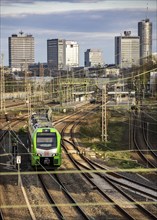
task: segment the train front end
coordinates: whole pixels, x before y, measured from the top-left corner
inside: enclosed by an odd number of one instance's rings
[[[31,159],[32,166],[36,166],[40,165],[44,166],[57,167],[61,166],[61,136],[58,131],[54,128],[37,128],[34,133],[33,135],[32,142],[32,161]]]

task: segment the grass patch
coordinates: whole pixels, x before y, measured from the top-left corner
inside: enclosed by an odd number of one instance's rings
[[[110,166],[116,166],[120,168],[126,169],[133,168],[139,168],[141,167],[137,162],[136,160],[132,160],[131,157],[130,153],[128,152],[113,152],[109,151],[105,153],[105,157],[107,160],[107,164]]]
[[[110,158],[110,159],[106,161],[106,165],[113,167],[117,167],[121,169],[127,169],[138,168],[136,169],[141,168],[141,165],[140,165],[135,161],[128,160],[130,161],[113,158]]]
[[[108,114],[108,123],[107,128],[108,138],[108,142],[104,144],[101,140],[101,132],[102,134],[101,125],[101,112],[96,115],[93,117],[90,116],[82,126],[80,126],[80,130],[79,131],[81,140],[85,146],[89,147],[90,144],[91,148],[96,148],[99,150],[127,150],[129,149],[129,122],[128,124],[129,119],[129,115],[127,116],[126,116],[123,111],[122,113],[115,111],[110,111]],[[98,141],[96,143],[95,139],[96,140]],[[94,145],[93,147],[93,143],[94,141]]]
[[[96,115],[92,116],[91,115],[81,127],[80,125],[80,131],[79,131],[81,142],[83,146],[96,152],[97,157],[105,158],[106,164],[109,166],[114,166],[125,169],[126,168],[139,168],[140,166],[136,161],[131,159],[131,155],[125,150],[129,150],[129,115],[126,111],[122,110],[123,111],[117,110],[119,111],[110,110],[108,113],[108,142],[106,143],[101,141],[101,112],[100,112]],[[117,151],[121,151],[122,152],[117,152]]]

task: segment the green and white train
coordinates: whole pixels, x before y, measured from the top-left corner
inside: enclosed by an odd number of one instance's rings
[[[62,166],[61,165],[61,136],[57,129],[53,127],[46,114],[45,115],[41,114],[34,114],[30,116],[29,125],[29,136],[31,144],[31,165],[34,166],[40,166],[38,165],[53,167],[53,168]]]

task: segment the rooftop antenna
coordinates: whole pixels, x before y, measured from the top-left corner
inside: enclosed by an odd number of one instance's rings
[[[146,21],[148,18],[148,2],[147,2],[146,15]]]
[[[23,36],[23,31],[22,30],[19,32],[21,36],[22,34]]]

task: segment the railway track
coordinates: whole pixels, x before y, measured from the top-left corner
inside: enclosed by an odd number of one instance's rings
[[[44,211],[44,207],[38,203],[35,199],[35,195],[40,201],[39,195],[37,195],[36,191],[38,191],[38,187],[34,189],[35,188],[30,187],[37,184],[33,183],[36,180],[24,181],[27,179],[26,178],[23,174],[22,178],[20,175],[21,182],[20,185],[20,189],[18,185],[17,187],[19,192],[18,194],[21,201],[23,201],[23,204],[19,204],[18,213],[21,213],[21,212],[25,213],[26,218],[29,219],[40,219],[42,214],[39,213],[50,213],[51,211],[47,211],[49,210],[49,206],[52,206],[52,203],[49,203],[50,199],[43,200],[43,198],[41,201],[44,202],[47,210],[46,212]],[[6,207],[12,207],[12,213],[16,213],[17,209],[15,204],[19,200],[17,199],[16,201],[16,196],[12,199],[13,203],[11,205],[8,199],[7,202],[5,207],[5,205],[1,206],[4,216],[7,216],[9,212],[9,208]],[[74,199],[72,203],[72,196],[71,199],[71,205],[72,209],[74,209],[77,214],[79,220],[80,219],[90,219],[82,210],[82,214],[81,212],[81,208],[74,201]],[[66,218],[60,213],[57,218],[56,216],[50,217],[50,219],[69,219],[67,216]],[[13,123],[8,120],[7,126],[9,125],[10,123],[10,128],[11,128],[20,121],[19,118],[17,122],[15,119]],[[18,183],[12,179],[12,184],[11,188],[14,188],[15,184],[16,183]],[[3,128],[1,129],[6,130],[2,135],[3,135],[2,139],[7,133],[7,128],[6,126],[6,129]],[[13,167],[13,172],[17,173],[16,167]],[[54,208],[56,209],[56,205],[54,205],[52,211],[52,213]],[[5,193],[9,195],[9,191],[5,191],[7,192]],[[40,212],[36,210],[40,207]],[[66,201],[65,204],[69,203],[69,201]],[[6,171],[6,167],[4,167],[5,173]],[[36,201],[37,204],[34,204],[35,200]],[[24,189],[26,189],[26,190],[24,194]],[[5,201],[3,201],[3,204],[5,204]],[[6,178],[7,179],[9,180],[9,177]],[[26,184],[24,182],[29,182]],[[18,214],[13,215],[18,216]],[[8,159],[11,161],[11,158]],[[67,208],[65,209],[69,209],[69,207]],[[23,215],[25,214],[21,214],[21,216]],[[4,177],[4,180],[5,182],[5,178]],[[24,219],[24,217],[21,218]],[[20,152],[21,154],[21,149]],[[6,162],[6,157],[5,160]],[[16,175],[15,178],[16,180]],[[61,184],[60,187],[61,189]],[[68,195],[64,196],[65,197]]]
[[[142,160],[145,167],[157,168],[157,159],[154,153],[150,147],[147,142],[147,140],[145,136],[144,128],[144,124],[140,122],[142,121],[140,120],[139,119],[140,115],[136,115],[135,118],[134,122],[133,137],[134,145],[137,151],[137,152]]]
[[[142,120],[141,124],[142,128],[143,136],[146,147],[146,150],[149,150],[149,152],[156,162],[157,162],[157,148],[156,150],[154,149],[153,148],[150,143],[149,139],[148,130],[149,130],[148,126],[148,122],[147,122],[145,117],[144,117],[142,113]]]
[[[0,188],[1,194],[1,205],[2,203],[1,210],[2,215],[7,219],[11,211],[13,216],[14,215],[17,220],[25,219],[32,220],[42,219],[42,215],[44,216],[49,213],[48,219],[58,219],[53,209],[49,207],[51,204],[48,205],[48,200],[43,194],[42,190],[37,188],[39,187],[36,184],[37,177],[29,177],[29,181],[26,175],[21,175],[21,169],[24,170],[22,165],[20,170],[17,170],[17,166],[15,166],[14,160],[14,156],[12,153],[12,149],[8,149],[8,142],[5,141],[0,149],[0,153],[4,155],[2,162],[4,159],[4,163],[0,164],[1,172],[5,172],[7,174],[1,180]],[[9,137],[6,137],[7,133],[16,126],[24,119],[28,117],[27,115],[20,118],[11,120],[7,118],[7,122],[2,129],[5,132],[2,132],[0,140],[9,140]],[[23,158],[23,163],[26,152],[29,153],[27,148],[24,144],[17,148],[20,151],[16,152]],[[17,175],[10,176],[10,170]],[[41,207],[39,203],[42,202],[47,205]],[[9,170],[6,166],[6,161],[10,162],[9,163]],[[22,147],[25,151],[25,154],[22,153]],[[9,155],[6,151],[10,151]],[[9,125],[9,130],[7,129]],[[21,139],[16,139],[19,141]],[[32,186],[36,186],[35,188]],[[28,165],[28,159],[27,162]],[[6,187],[6,192],[5,190]],[[40,212],[39,210],[40,207]]]
[[[139,204],[137,204],[138,202],[133,199],[129,196],[124,191],[119,188],[115,182],[117,183],[117,181],[110,178],[105,174],[103,174],[97,173],[97,169],[95,167],[90,161],[90,160],[83,158],[84,161],[81,162],[78,162],[78,157],[77,155],[77,160],[75,156],[71,156],[71,154],[69,154],[69,156],[73,163],[75,163],[75,165],[81,172],[82,168],[90,171],[91,169],[96,171],[94,175],[92,171],[92,174],[84,174],[85,178],[91,183],[93,187],[97,189],[100,193],[112,203],[115,204],[116,208],[126,217],[129,219],[137,219],[137,216],[145,216],[145,215],[151,219],[156,219],[157,217],[151,213],[149,211]],[[134,209],[136,205],[137,206],[141,213],[140,214],[134,213],[134,211],[129,214],[129,211],[127,211],[130,209],[131,205],[129,206],[128,207],[123,204],[127,203],[133,204],[135,205],[131,207]],[[106,183],[107,181],[107,184],[111,185],[111,188],[110,186],[106,189],[103,187],[101,187],[102,183],[104,186]],[[151,199],[157,199],[157,197],[152,194],[151,195]],[[119,198],[121,200],[121,204],[119,204],[119,200],[117,200],[116,197]],[[130,188],[130,186],[123,184],[124,185],[128,187],[126,188]],[[87,165],[85,165],[84,164],[84,163],[85,160],[87,164]],[[117,192],[121,194],[119,196],[117,193]],[[123,197],[123,195],[125,197],[125,201]],[[133,218],[133,212],[135,216]],[[90,169],[89,166],[86,166],[89,165],[90,165]],[[121,184],[121,182],[118,183]],[[114,195],[114,196],[112,195],[113,193]],[[67,153],[68,155],[68,150]],[[103,183],[102,181],[103,178]],[[95,183],[96,181],[96,185]]]
[[[134,200],[121,190],[120,190],[118,186],[113,183],[113,179],[111,182],[111,179],[105,176],[101,177],[103,178],[117,190],[122,194],[128,199],[129,199],[130,202],[135,204],[136,203],[138,202]],[[81,166],[85,169],[90,169],[90,168],[84,165],[79,163],[78,161],[80,161],[80,157],[79,160],[77,155],[77,159],[74,159],[74,156],[70,156],[72,155],[71,153],[69,154],[69,152],[72,152],[72,149],[69,150],[69,144],[66,150],[68,152],[66,152],[69,156],[70,158],[74,163],[75,160],[75,167],[76,165],[77,169],[80,169],[80,165]],[[143,216],[148,215],[146,216],[152,219],[156,219],[156,216],[155,216],[142,206],[138,204],[137,205],[138,209],[143,213]],[[89,166],[89,163],[91,167],[96,170],[96,169],[90,162],[86,160]],[[128,214],[127,218],[132,218],[134,219],[134,217],[132,217],[132,216]],[[121,212],[125,213],[125,216],[126,214],[125,210],[122,211],[121,207],[118,208],[121,209]],[[91,182],[91,179],[87,177],[87,176],[86,174],[86,178],[88,178],[88,181]],[[85,156],[84,158],[81,154],[81,159],[83,158],[85,162]],[[72,143],[67,140],[64,140],[70,144]],[[78,150],[78,148],[73,146],[75,150]],[[73,128],[73,126],[72,126],[70,130],[74,129]],[[114,203],[116,203],[113,200],[111,201]],[[150,195],[153,197],[153,194]],[[68,139],[72,139],[70,138],[68,137]],[[66,133],[68,132],[63,131]],[[98,189],[98,186],[94,186],[97,187]],[[153,199],[156,199],[156,195],[155,198]],[[79,152],[78,152],[79,154],[81,153]],[[69,128],[68,131],[69,133]],[[99,190],[101,191],[100,188]],[[140,215],[142,215],[141,213]],[[70,132],[71,134],[71,131]]]
[[[149,198],[153,200],[157,200],[157,193],[156,195],[157,186],[155,185],[150,186],[150,184],[148,184],[148,182],[143,183],[142,179],[137,179],[139,180],[130,178],[125,175],[125,172],[121,173],[115,172],[111,170],[110,169],[109,172],[105,172],[105,175],[113,182],[117,184],[122,187],[128,188],[128,189],[137,193],[138,193],[144,197]],[[104,166],[97,163],[84,156],[83,156],[85,160],[89,162],[93,169],[97,169],[95,170],[101,169],[105,171],[108,171],[108,170],[109,169],[104,167]]]
[[[140,192],[138,193],[142,193],[146,196],[149,196],[155,199],[157,199],[157,195],[156,193],[157,187],[155,183],[153,184],[149,183],[151,182],[146,181],[145,182],[143,178],[137,177],[135,179],[135,174],[133,178],[129,177],[128,177],[127,173],[123,172],[120,173],[116,172],[106,172],[109,178],[114,182],[119,183],[124,186],[127,187],[128,185],[130,189],[132,188],[133,190],[138,191]],[[74,145],[74,147],[78,152],[79,155],[86,161],[98,168],[104,170],[109,170],[109,169],[106,165],[106,167],[94,162],[95,161],[91,160],[83,155],[80,150],[78,146],[80,146],[79,145],[76,138],[74,137],[76,136],[72,134],[74,133],[73,131],[79,122],[77,123],[76,123],[71,127],[71,131],[70,132],[72,135],[71,139]],[[147,190],[152,190],[152,192],[150,193],[145,192],[145,188],[147,188]],[[124,183],[122,182],[123,180],[126,181],[128,181],[128,183]],[[142,190],[138,189],[138,187],[143,188]],[[129,185],[131,184],[135,185],[133,186]],[[110,167],[110,171],[112,171],[111,169]]]
[[[153,184],[147,181],[144,181],[144,178],[137,177],[135,178],[135,176],[133,177],[129,176],[127,173],[123,172],[120,173],[116,172],[109,172],[108,175],[113,177],[117,179],[123,179],[130,182],[127,184],[134,183],[132,184],[137,184],[136,186],[136,188],[138,184],[138,186],[143,187],[143,193],[147,195],[146,191],[145,193],[145,188],[147,188],[149,190],[153,190],[152,195],[152,199],[153,197],[155,198],[157,197],[156,193],[157,187],[155,183]],[[88,160],[91,163],[99,168],[107,171],[109,168],[107,166],[103,166],[97,163],[94,163],[93,160],[91,160],[83,155],[79,147],[78,147],[79,145],[76,138],[73,130],[77,127],[80,122],[81,121],[77,121],[71,128],[71,132],[70,130],[71,136],[72,143],[73,143],[75,148],[84,160]],[[116,183],[116,180],[112,180],[115,181]],[[124,185],[126,186],[125,183]],[[135,186],[134,189],[135,191]],[[134,178],[136,179],[132,179]],[[123,186],[123,183],[122,184]],[[139,191],[140,193],[140,190]]]
[[[6,148],[5,147],[3,142],[2,144],[3,139],[8,140],[7,133],[9,132],[5,129],[9,126],[14,126],[18,124],[19,123],[19,119],[17,122],[16,120],[13,122],[9,121],[8,117],[6,117],[7,123],[2,127],[2,131],[0,137],[1,146],[0,150],[1,158],[1,164],[4,168],[5,173],[6,171],[9,173],[10,168],[14,170],[14,172],[18,172],[17,171],[12,163],[13,161],[12,154],[8,152],[6,152]],[[20,196],[21,200],[26,206],[26,207],[24,211],[20,210],[21,215],[23,215],[23,211],[25,213],[24,215],[28,217],[26,218],[32,220],[36,220],[36,219],[31,209],[31,207],[28,201],[25,191],[23,187],[22,181],[21,179],[20,184],[21,190],[18,189],[18,196],[20,192]],[[12,199],[8,197],[8,199],[12,204],[12,205],[8,203],[9,204],[5,204],[3,200],[2,200],[1,200],[0,217],[1,219],[5,219],[5,215],[6,217],[8,212],[9,212],[10,208],[6,208],[9,206],[15,205],[17,201],[15,200],[13,203],[14,198]],[[6,172],[6,176],[5,175],[4,179],[1,179],[2,185],[4,180],[6,178],[8,179],[8,182],[14,182],[14,185],[16,181],[17,182],[16,178],[9,179],[11,178],[7,177],[7,173]],[[5,163],[6,161],[6,157],[8,158],[7,160],[10,161],[10,165]],[[7,195],[6,193],[6,197],[4,200],[7,201]],[[5,141],[5,144],[8,145],[8,143],[9,142]],[[9,170],[5,168],[7,167],[5,166],[10,167]],[[1,191],[1,199],[2,197],[3,193]],[[13,213],[14,213],[13,209],[12,212]],[[3,169],[2,167],[1,172]],[[21,119],[24,120],[24,118]],[[4,160],[4,164],[3,162]],[[21,178],[20,176],[19,178]]]
[[[66,136],[64,141],[68,143],[66,155],[72,156],[72,157],[75,162],[74,169],[76,169],[77,165],[79,170],[85,169],[90,171],[90,169],[95,170],[92,174],[88,173],[83,173],[83,179],[79,178],[77,174],[76,174],[75,178],[79,180],[74,183],[78,186],[73,192],[71,183],[74,176],[69,176],[67,179],[59,174],[45,177],[45,175],[40,175],[40,179],[47,179],[43,181],[45,186],[45,182],[50,184],[46,185],[47,190],[43,190],[42,184],[40,180],[40,184],[36,184],[30,180],[29,184],[34,185],[34,189],[27,189],[27,194],[30,194],[29,190],[31,190],[31,199],[30,197],[27,199],[31,201],[31,207],[33,203],[33,211],[36,218],[46,212],[43,210],[39,216],[36,210],[42,210],[43,207],[42,205],[45,201],[45,206],[49,208],[49,212],[55,212],[55,219],[69,219],[69,214],[73,209],[72,213],[79,219],[100,219],[102,219],[98,217],[98,207],[103,210],[100,215],[100,217],[110,216],[103,213],[107,206],[112,206],[113,213],[114,211],[117,217],[112,219],[139,219],[138,217],[145,219],[156,219],[156,216],[147,210],[136,201],[131,198],[126,198],[124,191],[120,186],[123,182],[115,180],[123,178],[117,175],[109,172],[106,176],[105,174],[105,181],[103,176],[97,176],[97,169],[101,169],[104,170],[105,168],[91,162],[87,164],[89,159],[82,155],[82,152],[77,151],[79,150],[78,146],[74,141],[74,145],[72,145],[73,137],[69,134],[73,133],[76,125],[70,124],[73,121],[79,123],[80,119],[88,115],[91,109],[86,106],[86,110],[82,111],[82,109],[76,113],[73,114],[73,116],[66,116],[64,119],[64,124]],[[89,190],[89,195],[94,193],[100,196],[101,199],[96,200],[94,195],[92,198],[93,200],[86,200],[87,196],[86,197],[81,192],[79,195],[79,186],[83,191],[86,186],[92,185]],[[46,195],[42,201],[41,199],[41,204],[36,201],[39,197],[36,191],[40,190]],[[149,193],[144,195],[144,189],[141,193],[150,200],[154,200],[155,202],[156,197],[154,197]],[[94,216],[93,212],[89,210],[95,208],[95,215],[97,212],[96,218]],[[65,163],[69,162],[69,160],[64,160],[63,166],[64,168]],[[138,180],[133,183],[138,185]],[[136,186],[135,186],[130,190],[135,190]],[[33,194],[37,196],[33,200]],[[82,210],[81,214],[77,208]],[[70,127],[66,128],[65,123]],[[100,185],[105,185],[106,188],[104,188]],[[62,124],[62,121],[58,121],[58,123]],[[124,189],[126,188],[126,185],[123,185]],[[143,188],[147,186],[143,184]],[[154,189],[150,187],[150,191]],[[70,197],[65,193],[69,193]],[[87,208],[86,202],[89,206]],[[126,181],[131,182],[129,179]],[[85,157],[88,160],[85,161]],[[119,195],[117,192],[119,189]],[[123,199],[121,198],[123,193]],[[57,125],[57,122],[54,123]],[[121,203],[118,201],[121,200]],[[95,204],[93,201],[95,200]]]
[[[89,220],[91,219],[82,209],[77,203],[70,193],[66,188],[61,180],[60,180],[58,175],[56,174],[51,174],[50,176],[44,177],[42,176],[44,175],[39,175],[39,178],[42,183],[42,185],[46,194],[48,197],[51,204],[54,204],[55,209],[59,219],[68,219],[73,217],[73,218],[77,220],[78,219],[85,220]],[[57,188],[58,193],[50,191],[50,188],[52,182],[53,188],[54,191],[54,188]],[[49,182],[50,183],[48,185],[47,182]]]

